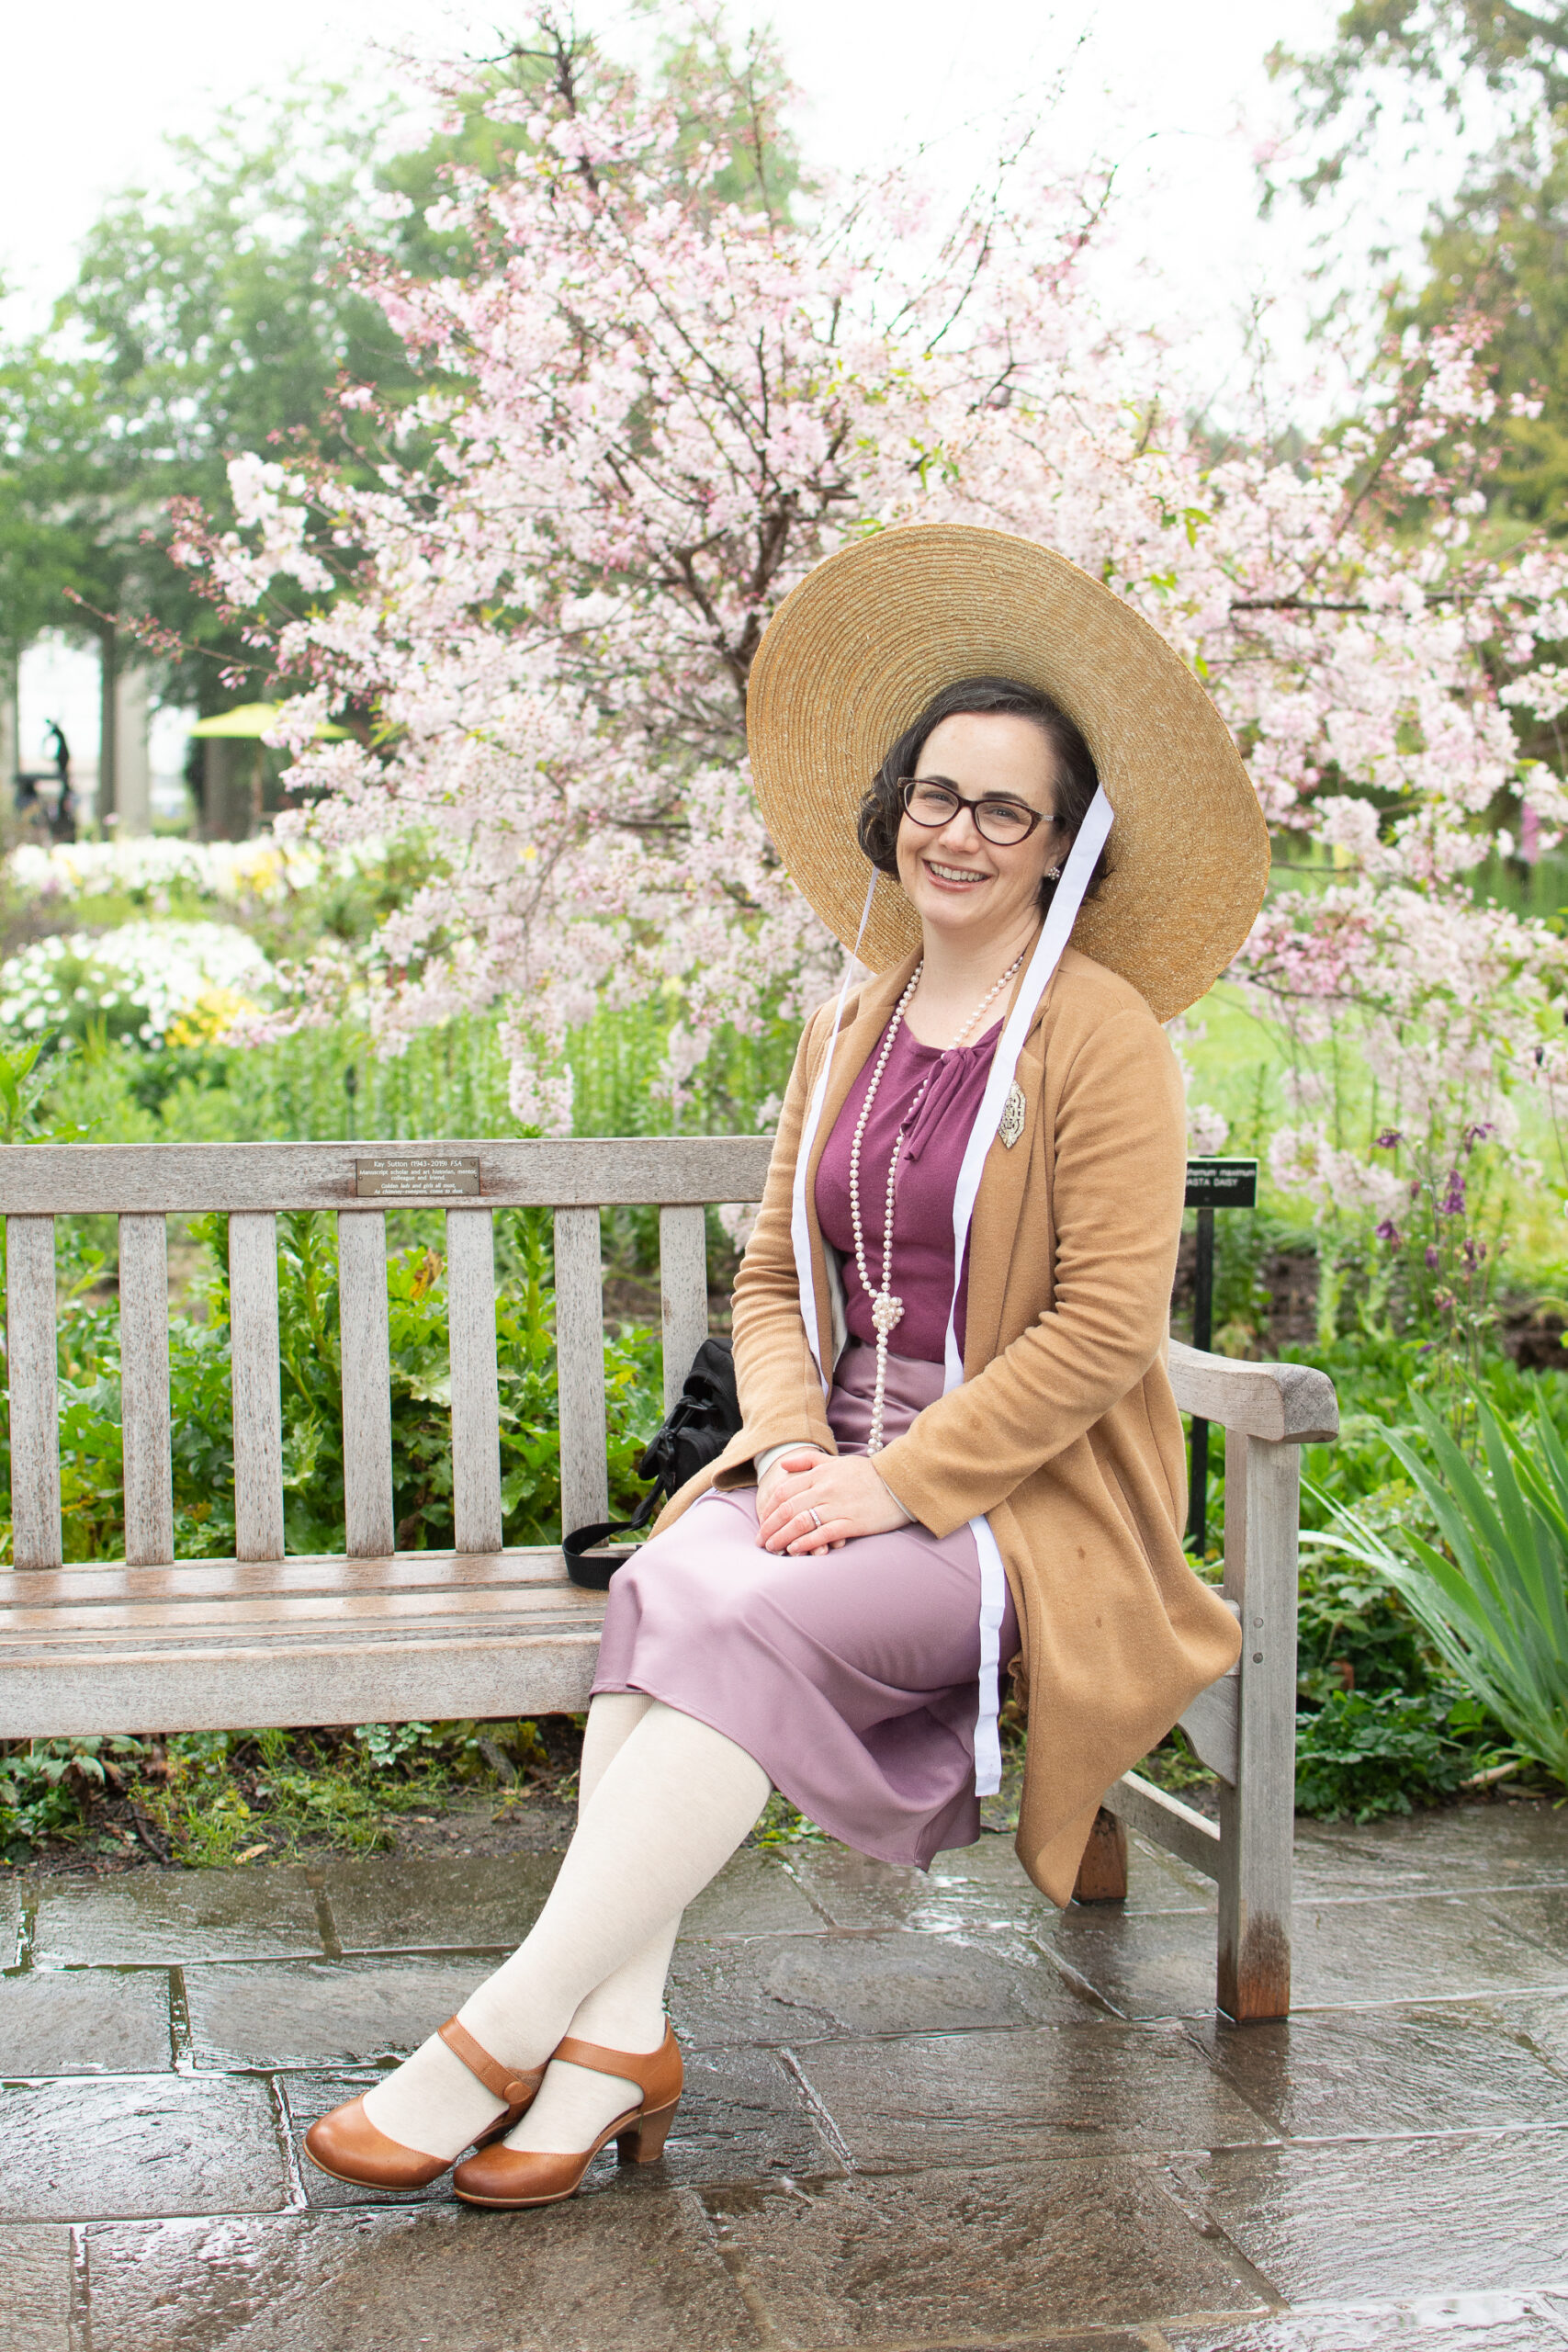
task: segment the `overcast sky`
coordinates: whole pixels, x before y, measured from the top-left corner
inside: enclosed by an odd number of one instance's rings
[[[1191,345],[1197,386],[1220,392],[1238,365],[1241,317],[1257,298],[1274,302],[1274,331],[1291,375],[1303,373],[1310,227],[1292,209],[1269,226],[1257,220],[1253,150],[1280,123],[1282,102],[1261,62],[1274,40],[1308,50],[1325,39],[1337,9],[1326,0],[731,0],[732,17],[775,21],[804,97],[799,125],[811,155],[845,167],[921,143],[937,177],[966,186],[1001,113],[1020,96],[1034,104],[1066,85],[1046,116],[1045,135],[1071,164],[1100,154],[1118,164],[1117,240],[1100,269],[1112,305],[1172,330]],[[269,0],[265,10],[226,10],[207,0],[78,0],[68,8],[12,7],[7,19],[6,135],[0,141],[0,270],[17,292],[5,313],[13,329],[39,320],[70,277],[75,246],[104,197],[118,186],[162,176],[164,133],[202,128],[215,107],[302,66],[357,88],[417,86],[398,57],[491,51],[525,9],[461,6],[460,0]],[[1408,243],[1446,164],[1436,149],[1416,175],[1374,175],[1359,227],[1371,231],[1380,208]],[[579,16],[622,46],[647,44],[650,20],[629,0],[583,0]]]
[[[1306,340],[1315,296],[1307,282],[1317,223],[1289,206],[1269,224],[1257,218],[1254,153],[1282,126],[1284,101],[1262,65],[1274,41],[1308,51],[1326,40],[1337,7],[1326,0],[730,0],[732,20],[774,22],[803,97],[797,125],[809,158],[847,169],[923,145],[932,176],[960,194],[981,174],[1002,117],[1021,101],[1043,108],[1043,137],[1068,166],[1102,157],[1118,167],[1112,238],[1097,266],[1101,300],[1123,320],[1161,329],[1181,347],[1183,378],[1193,397],[1224,410],[1247,376],[1242,320],[1258,302],[1269,308],[1276,383],[1292,413],[1307,424],[1337,405],[1339,383],[1312,384],[1321,358]],[[75,248],[107,193],[165,176],[165,134],[203,129],[217,107],[304,68],[365,95],[393,89],[421,102],[409,58],[494,52],[527,9],[467,6],[458,0],[269,0],[265,9],[229,10],[208,0],[75,0],[70,7],[24,7],[14,0],[6,26],[6,124],[0,143],[0,274],[13,292],[0,317],[13,334],[40,324],[72,276]],[[1439,128],[1413,167],[1389,156],[1362,180],[1350,233],[1336,249],[1338,270],[1364,281],[1367,245],[1387,236],[1412,253],[1427,203],[1451,185],[1456,160]],[[582,0],[578,16],[623,50],[645,49],[659,24],[629,0]],[[78,728],[88,725],[85,673]],[[63,673],[48,691],[65,699]]]

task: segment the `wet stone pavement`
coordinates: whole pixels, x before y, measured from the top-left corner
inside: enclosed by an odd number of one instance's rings
[[[687,1916],[671,1992],[688,2092],[661,2164],[622,2171],[610,2150],[570,2204],[512,2217],[460,2208],[445,2185],[402,2198],[347,2189],[301,2161],[300,2132],[432,2029],[530,1925],[557,1865],[552,1854],[387,1860],[299,1868],[0,1881],[0,2352],[750,2352],[750,2347],[1039,2347],[1093,2352],[1539,2352],[1568,2346],[1568,1814],[1503,1803],[1360,1829],[1299,1825],[1295,2015],[1288,2025],[1235,2030],[1214,2018],[1212,1890],[1178,1863],[1136,1846],[1127,1905],[1057,1913],[1029,1887],[1004,1836],[940,1860],[928,1879],[820,1845],[741,1854]]]

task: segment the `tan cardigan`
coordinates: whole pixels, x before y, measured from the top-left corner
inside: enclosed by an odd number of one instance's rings
[[[1165,1365],[1168,1319],[1184,1193],[1185,1123],[1180,1078],[1168,1043],[1145,1001],[1129,983],[1069,947],[1045,993],[1017,1065],[1028,1114],[1013,1149],[993,1140],[984,1166],[972,1225],[964,1384],[926,1408],[877,1462],[900,1503],[939,1537],[986,1513],[1003,1557],[1020,1624],[1030,1742],[1017,1849],[1032,1880],[1059,1905],[1066,1903],[1102,1792],[1162,1738],[1197,1693],[1235,1663],[1240,1630],[1217,1593],[1191,1572],[1181,1549],[1187,1484],[1182,1430]],[[720,1457],[671,1498],[655,1526],[661,1532],[709,1486],[750,1483],[757,1453],[804,1436],[835,1449],[802,1318],[790,1234],[792,1178],[807,1103],[832,1027],[830,1003],[807,1024],[784,1108],[760,1214],[735,1284],[734,1346],[744,1427]],[[913,968],[913,958],[849,1000],[806,1186],[820,1331],[833,1331],[835,1275],[815,1216],[815,1170],[837,1115]]]

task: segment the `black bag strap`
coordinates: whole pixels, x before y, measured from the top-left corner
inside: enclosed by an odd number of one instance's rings
[[[615,1569],[622,1564],[618,1559],[587,1557],[617,1535],[640,1530],[653,1515],[662,1490],[656,1485],[641,1502],[633,1517],[626,1521],[593,1524],[572,1531],[562,1537],[562,1548],[570,1579],[581,1589],[606,1592]]]
[[[605,1591],[621,1560],[590,1556],[613,1537],[639,1531],[651,1520],[662,1498],[678,1490],[695,1471],[718,1453],[741,1423],[731,1343],[727,1338],[707,1338],[698,1349],[678,1400],[637,1464],[637,1475],[653,1483],[631,1519],[575,1529],[563,1536],[562,1548],[570,1579],[584,1589]]]

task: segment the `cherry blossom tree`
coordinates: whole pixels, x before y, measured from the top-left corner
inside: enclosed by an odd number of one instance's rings
[[[1292,1043],[1294,1095],[1275,1174],[1391,1223],[1411,1178],[1376,1136],[1397,1128],[1423,1167],[1457,1166],[1464,1136],[1518,1151],[1517,1101],[1537,1092],[1550,1113],[1566,1082],[1563,947],[1551,927],[1476,904],[1473,868],[1523,829],[1547,847],[1568,822],[1568,798],[1529,729],[1568,706],[1568,553],[1546,542],[1500,551],[1477,535],[1483,459],[1474,437],[1495,409],[1472,321],[1404,346],[1353,425],[1287,458],[1258,438],[1221,456],[1168,409],[1155,356],[1108,336],[1083,282],[1105,185],[1055,175],[1022,138],[988,194],[945,220],[912,174],[820,187],[790,210],[759,180],[744,204],[720,195],[728,149],[692,137],[693,104],[611,73],[546,26],[547,76],[486,100],[521,134],[516,172],[496,182],[457,172],[433,229],[456,232],[479,263],[466,277],[415,281],[363,242],[349,264],[428,375],[424,399],[398,417],[353,382],[338,397],[378,469],[369,491],[299,461],[253,453],[231,469],[239,530],[182,517],[180,556],[299,690],[288,711],[299,808],[283,828],[331,846],[411,831],[431,845],[431,877],[355,963],[324,956],[295,978],[285,1023],[323,1017],[360,989],[384,1048],[460,1009],[502,1005],[516,1113],[548,1128],[570,1123],[561,1041],[592,1010],[665,988],[680,1001],[665,1076],[678,1090],[722,1026],[802,1010],[841,964],[767,842],[743,766],[746,672],[772,610],[820,556],[867,532],[925,519],[986,523],[1048,541],[1131,601],[1191,661],[1237,736],[1288,868],[1234,974]],[[1314,1099],[1317,1049],[1352,1028],[1368,1072],[1362,1132],[1331,1135]],[[715,122],[735,119],[736,78],[717,37],[697,25],[687,57]],[[311,740],[328,714],[355,718],[351,741]]]

